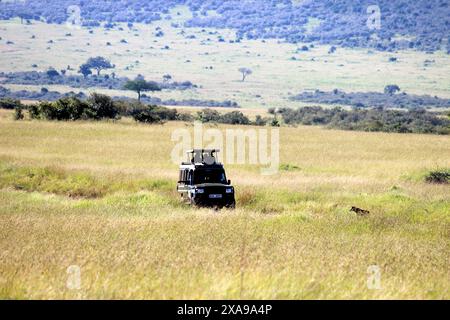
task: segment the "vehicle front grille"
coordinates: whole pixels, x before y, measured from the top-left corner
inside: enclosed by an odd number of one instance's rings
[[[225,194],[226,192],[226,188],[224,187],[219,186],[215,186],[213,187],[208,187],[204,188],[205,192],[206,195],[215,194]]]

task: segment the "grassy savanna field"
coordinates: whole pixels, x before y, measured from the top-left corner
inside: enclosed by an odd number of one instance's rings
[[[317,46],[306,52],[296,52],[303,44],[296,45],[272,40],[244,40],[240,43],[228,43],[235,38],[235,31],[228,30],[185,28],[173,28],[167,20],[147,25],[135,25],[133,30],[122,24],[123,30],[94,28],[92,35],[87,28],[71,29],[64,25],[51,25],[35,22],[30,25],[22,24],[19,19],[0,22],[1,72],[33,70],[45,71],[50,67],[63,70],[69,65],[76,70],[66,73],[75,75],[78,67],[90,57],[101,55],[111,60],[116,66],[115,71],[118,76],[134,77],[140,73],[150,80],[161,80],[164,74],[171,74],[176,81],[191,81],[200,87],[192,90],[167,90],[152,94],[163,99],[194,99],[232,100],[247,108],[264,108],[276,106],[302,106],[299,102],[290,101],[289,97],[303,91],[317,89],[330,91],[336,88],[347,92],[366,91],[382,92],[387,84],[396,84],[407,93],[435,95],[446,98],[450,97],[449,56],[443,52],[437,52],[432,55],[417,51],[387,52],[370,52],[366,49],[349,49],[339,48],[335,54],[328,54],[329,46]],[[135,98],[135,93],[91,88],[85,92],[94,90],[113,95],[127,95]],[[238,70],[241,66],[253,69],[253,73],[243,84]],[[13,90],[40,90],[42,86],[4,85]],[[56,90],[63,93],[80,90],[62,86],[45,86],[51,90]],[[162,27],[164,37],[155,37],[156,27]],[[189,17],[189,12],[180,8],[182,13],[181,20]],[[390,57],[397,57],[399,62],[393,63],[388,61]],[[434,60],[428,66],[424,66],[425,60]],[[219,35],[223,37],[226,42],[218,42]],[[129,43],[120,43],[123,38]],[[32,68],[32,64],[37,64],[38,68]]]
[[[10,112],[1,112],[0,118],[0,297],[9,299],[102,298],[232,298],[290,298],[448,299],[450,283],[450,189],[448,185],[426,184],[422,177],[428,170],[450,167],[450,140],[448,136],[387,134],[327,130],[316,127],[280,128],[280,155],[282,170],[275,176],[261,176],[258,167],[233,165],[227,166],[228,175],[237,189],[237,208],[234,212],[194,209],[180,203],[175,190],[178,172],[170,157],[172,149],[171,132],[180,127],[192,129],[191,125],[175,122],[159,125],[139,125],[125,119],[118,122],[80,122],[12,121]],[[67,268],[74,265],[81,267],[81,290],[71,290],[66,285],[68,277]],[[381,273],[381,288],[373,291],[367,287],[368,267],[378,265]],[[370,210],[370,216],[360,217],[348,211],[353,205]]]
[[[12,111],[0,111],[0,299],[105,299],[109,298],[162,299],[306,299],[450,299],[450,186],[425,183],[424,177],[430,170],[450,168],[450,136],[353,132],[301,126],[280,128],[280,172],[272,176],[262,176],[257,165],[226,165],[228,177],[236,188],[238,209],[218,211],[191,208],[181,203],[175,189],[178,178],[178,165],[171,161],[171,134],[178,128],[194,129],[191,123],[171,122],[161,125],[142,125],[125,118],[115,122],[84,122],[12,121]],[[296,51],[302,46],[271,40],[244,40],[240,43],[229,43],[236,38],[233,30],[173,28],[170,21],[161,21],[148,25],[136,24],[132,30],[122,24],[123,30],[77,29],[37,22],[27,25],[17,20],[0,21],[0,71],[6,72],[73,68],[72,75],[90,57],[102,55],[117,66],[114,70],[102,71],[132,78],[141,73],[148,80],[161,81],[164,74],[171,74],[175,81],[191,81],[200,87],[189,90],[167,90],[149,94],[164,99],[204,99],[237,101],[244,108],[240,110],[253,119],[257,114],[264,115],[268,107],[298,107],[306,104],[289,100],[290,96],[306,90],[382,91],[387,84],[395,84],[408,93],[450,97],[450,59],[443,51],[430,54],[410,50],[392,53],[340,48],[333,54],[328,53],[330,46],[316,46],[308,51]],[[83,89],[51,85],[28,86],[3,85],[13,90],[42,90],[99,92],[114,96],[136,97],[136,93],[95,88]],[[72,265],[81,269],[81,286],[78,291],[67,285]],[[367,286],[372,265],[380,269],[381,287],[373,290]],[[250,67],[254,73],[242,82],[239,67]],[[352,206],[369,210],[371,214],[362,217],[350,212]],[[171,13],[181,23],[192,13],[180,7],[181,16]],[[182,111],[194,113],[198,108],[176,107]],[[157,26],[162,28],[164,37],[155,36]],[[213,127],[223,131],[230,127],[218,125]],[[396,63],[389,62],[390,56],[398,59]],[[226,42],[217,42],[220,35]]]

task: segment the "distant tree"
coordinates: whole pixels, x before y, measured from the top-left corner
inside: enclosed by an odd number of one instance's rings
[[[53,68],[49,68],[46,73],[50,78],[56,77],[60,75],[57,70],[56,70]]]
[[[87,78],[90,74],[91,75],[92,73],[91,69],[89,65],[85,63],[86,64],[82,64],[79,69],[78,73],[82,74],[85,77],[83,78]]]
[[[253,73],[251,69],[243,67],[241,68],[238,69],[238,70],[242,75],[242,82],[244,82],[247,76],[251,75]]]
[[[172,76],[169,74],[165,74],[163,77],[163,81],[166,82],[168,82],[172,80]]]
[[[387,94],[391,95],[395,94],[395,93],[400,91],[400,87],[397,85],[387,85],[384,89],[384,93]]]
[[[138,101],[142,100],[141,99],[141,93],[147,91],[161,91],[161,89],[156,82],[151,81],[147,81],[144,79],[139,77],[134,80],[129,81],[125,84],[124,89],[134,91],[138,94]]]
[[[100,56],[96,57],[89,58],[87,62],[85,63],[90,67],[88,68],[93,69],[97,71],[97,75],[99,76],[101,71],[107,69],[113,69],[115,66],[111,64],[111,62],[105,58]]]

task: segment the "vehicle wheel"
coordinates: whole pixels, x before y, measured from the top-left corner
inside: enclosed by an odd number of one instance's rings
[[[192,207],[197,207],[197,205],[194,199],[190,198],[189,199],[188,201],[189,203]]]

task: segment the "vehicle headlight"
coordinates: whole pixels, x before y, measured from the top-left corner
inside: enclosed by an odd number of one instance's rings
[[[200,194],[203,194],[204,193],[204,189],[196,189],[196,192]]]
[[[233,188],[227,188],[226,191],[227,194],[229,194],[233,193],[234,189],[233,191]]]

